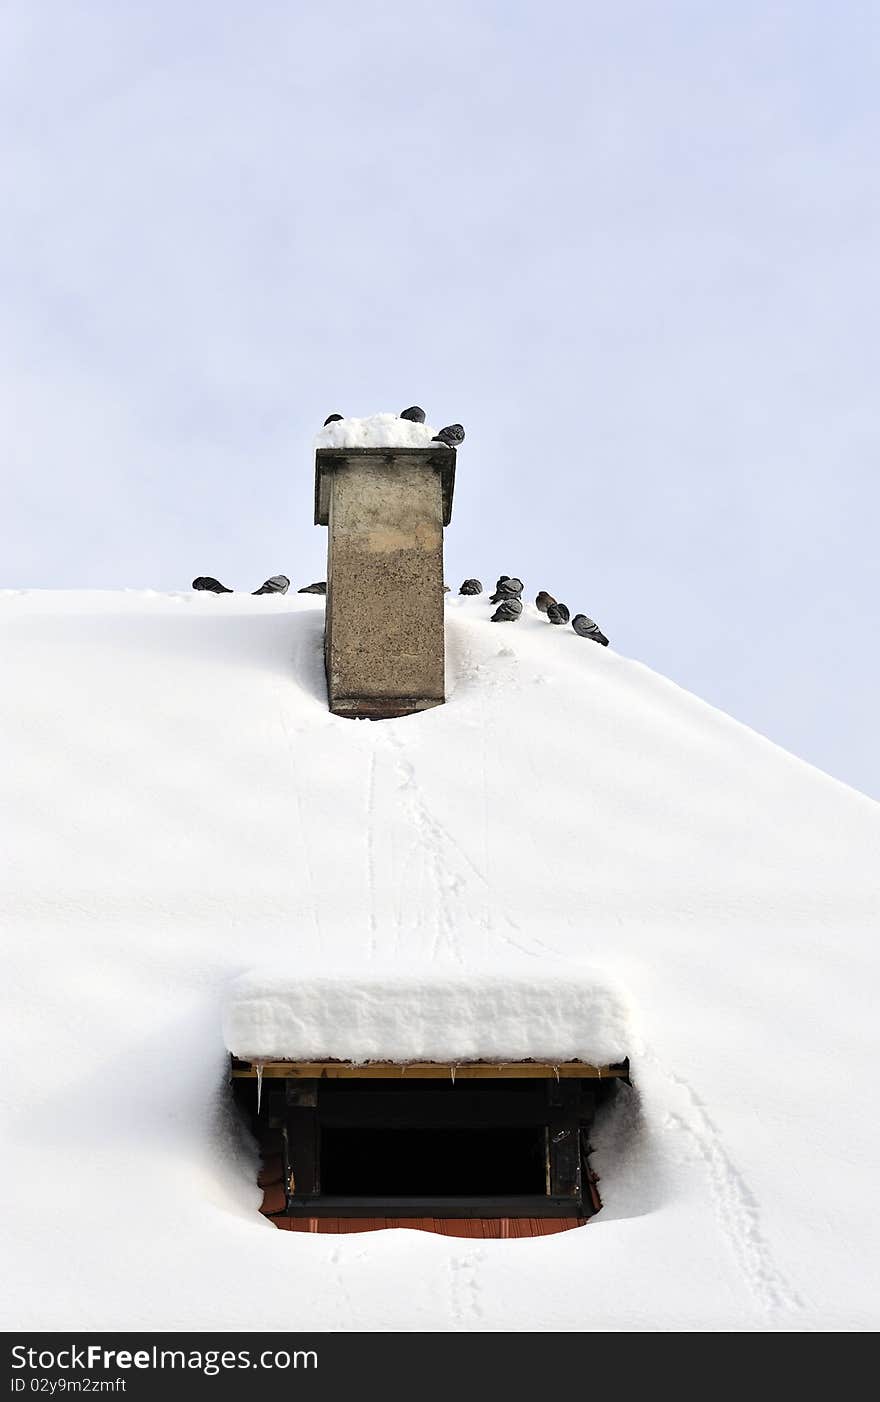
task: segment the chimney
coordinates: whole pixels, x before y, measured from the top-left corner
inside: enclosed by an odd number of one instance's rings
[[[315,522],[329,527],[325,635],[325,663],[330,710],[339,715],[377,719],[401,716],[442,704],[445,700],[443,529],[451,517],[456,449],[434,444],[428,447],[320,448],[316,451]]]

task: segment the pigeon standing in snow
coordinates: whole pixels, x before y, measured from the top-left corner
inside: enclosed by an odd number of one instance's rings
[[[206,591],[218,594],[232,593],[234,591],[223,585],[217,580],[211,577],[196,577],[192,582],[192,589],[199,591]]]
[[[402,419],[414,422],[420,424],[424,424],[426,416],[424,410],[418,406],[412,406],[402,411],[399,416]]]
[[[523,607],[521,600],[512,596],[502,601],[489,621],[496,622],[516,621],[520,617]]]
[[[480,580],[474,578],[464,579],[459,591],[460,595],[480,595],[483,591],[483,586]]]
[[[253,595],[278,594],[284,595],[288,592],[290,581],[285,575],[277,575],[271,577],[264,582],[257,590],[253,591]]]
[[[343,420],[343,416],[334,412],[326,418],[323,426],[325,427],[334,422]]]
[[[431,441],[438,441],[451,448],[455,448],[463,442],[465,437],[465,431],[461,424],[453,424],[440,429],[438,434],[433,437]]]
[[[541,612],[546,614],[549,606],[557,603],[556,599],[546,591],[542,590],[538,594],[535,601],[537,607]]]
[[[604,646],[608,646],[609,641],[601,631],[595,621],[583,614],[578,614],[571,620],[573,629],[579,636],[590,639]]]
[[[296,592],[304,594],[311,594],[326,595],[327,591],[326,581],[320,581],[301,588]]]
[[[556,625],[563,625],[569,622],[570,616],[570,612],[566,605],[561,603],[553,603],[548,606],[547,612],[547,616],[550,622]]]
[[[524,587],[523,582],[517,577],[500,576],[497,582],[495,592],[490,599],[490,603],[497,603],[505,599],[520,598]]]

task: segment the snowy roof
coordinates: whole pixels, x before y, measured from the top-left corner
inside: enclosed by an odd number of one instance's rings
[[[880,907],[880,808],[627,658],[550,625],[530,606],[501,639],[484,598],[447,597],[449,703],[419,715],[373,724],[332,717],[326,707],[322,665],[323,601],[307,596],[6,593],[0,596],[0,766],[4,775],[2,911],[8,939],[1,998],[6,1094],[2,1108],[6,1327],[31,1328],[330,1329],[823,1329],[877,1327],[876,1298],[864,1283],[880,1241],[874,1204],[878,1130],[863,1089],[876,1077],[877,912]],[[388,966],[425,986],[474,971],[585,969],[636,1009],[639,1043],[631,1052],[635,1095],[619,1097],[591,1134],[605,1207],[585,1229],[530,1241],[473,1242],[401,1230],[340,1237],[280,1232],[259,1216],[255,1146],[231,1111],[220,1014],[231,983],[256,965],[290,975]]]
[[[324,426],[315,437],[315,448],[356,448],[389,447],[415,448],[442,447],[431,442],[439,429],[404,419],[393,413],[381,413],[361,418],[344,418]]]
[[[417,1062],[424,1061],[534,1060],[552,1063],[576,1060],[603,1065],[623,1060],[633,1047],[624,1000],[602,975],[591,976],[574,965],[551,972],[509,967],[506,960],[503,972],[426,970],[420,977],[403,976],[393,968],[360,973],[339,970],[310,977],[308,973],[281,975],[275,966],[243,975],[229,992],[223,1020],[225,1042],[231,1053],[248,1060],[271,1059]]]

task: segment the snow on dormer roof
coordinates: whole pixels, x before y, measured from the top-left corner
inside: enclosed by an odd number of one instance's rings
[[[575,1060],[602,1065],[622,1061],[634,1048],[624,998],[604,975],[584,971],[575,964],[555,970],[505,967],[492,972],[427,969],[417,976],[373,970],[329,974],[283,973],[273,966],[243,975],[230,990],[223,1019],[227,1049],[242,1059],[340,1060],[348,1062],[389,1061],[396,1062],[539,1061],[552,1064]]]

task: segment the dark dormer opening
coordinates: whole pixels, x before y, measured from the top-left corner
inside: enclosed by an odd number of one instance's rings
[[[413,1197],[432,1199],[451,1196],[464,1198],[535,1195],[544,1193],[544,1132],[540,1126],[524,1128],[324,1128],[321,1135],[321,1191],[331,1197],[375,1196],[383,1199]]]
[[[602,1067],[573,1062],[557,1067],[528,1062],[497,1066],[477,1062],[464,1066],[369,1064],[267,1062],[260,1065],[233,1059],[233,1077],[239,1101],[249,1116],[263,1153],[264,1213],[287,1230],[347,1231],[399,1225],[471,1235],[503,1236],[540,1234],[582,1224],[602,1207],[590,1164],[590,1132],[597,1107],[628,1080],[628,1062]]]

